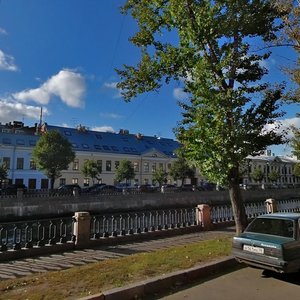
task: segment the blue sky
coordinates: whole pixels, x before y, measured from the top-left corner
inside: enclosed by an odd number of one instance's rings
[[[159,93],[151,93],[140,96],[130,103],[125,103],[115,86],[119,79],[114,69],[121,68],[123,64],[135,64],[139,59],[139,50],[129,43],[128,39],[136,30],[136,25],[129,15],[124,17],[118,9],[126,0],[0,0],[0,121],[3,123],[15,120],[23,120],[27,126],[39,121],[41,107],[43,107],[43,121],[55,125],[74,127],[80,124],[96,130],[117,132],[121,129],[127,129],[132,133],[141,133],[145,135],[156,135],[168,138],[174,138],[173,129],[181,118],[177,102],[182,95],[180,88],[174,83],[161,89]],[[293,62],[293,53],[287,49],[277,49],[266,64],[270,72],[269,79],[279,81],[287,79],[279,69]],[[283,120],[284,124],[294,124],[300,126],[300,120],[295,118],[295,114],[300,108],[296,105],[286,107],[287,113]],[[274,148],[276,154],[284,153],[284,147]]]

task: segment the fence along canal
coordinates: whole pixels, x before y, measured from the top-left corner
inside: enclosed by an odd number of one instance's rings
[[[173,230],[179,228],[195,226],[202,226],[197,216],[202,212],[197,208],[187,208],[154,210],[123,213],[103,214],[91,216],[90,229],[90,240],[104,239],[121,236],[131,235],[164,230]],[[74,229],[75,217],[66,217],[64,218],[57,218],[27,221],[0,223],[0,253],[12,250],[18,251],[28,249],[75,242]],[[210,206],[211,224],[216,224],[230,221],[234,221],[232,210],[229,204]],[[264,202],[257,202],[253,203],[245,203],[246,214],[250,220],[259,215],[266,213],[266,206]],[[277,206],[280,212],[300,212],[300,200],[295,200],[278,201]]]

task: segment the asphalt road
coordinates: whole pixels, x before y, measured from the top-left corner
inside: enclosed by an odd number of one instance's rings
[[[199,283],[193,286],[170,295],[156,298],[154,299],[175,300],[221,300],[282,300],[286,299],[291,300],[296,300],[300,299],[300,273],[290,274],[286,275],[273,273],[268,273],[264,275],[263,271],[256,269],[247,267],[227,273],[213,279]]]

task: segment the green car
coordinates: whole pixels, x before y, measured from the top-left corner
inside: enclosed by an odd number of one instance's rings
[[[250,266],[266,270],[270,270],[282,273],[287,273],[298,272],[300,269],[300,238],[299,234],[300,218],[300,213],[274,213],[257,217],[251,222],[242,234],[233,238],[232,253],[238,262],[246,264]]]

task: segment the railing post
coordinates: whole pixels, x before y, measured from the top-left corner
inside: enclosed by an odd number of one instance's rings
[[[23,188],[17,188],[17,197],[18,199],[22,199],[23,197],[24,192]]]
[[[266,209],[268,214],[277,212],[278,211],[277,208],[277,204],[275,199],[271,198],[267,199],[266,199],[265,203]]]
[[[197,212],[196,217],[197,221],[197,225],[203,225],[201,226],[205,229],[203,230],[209,230],[212,228],[211,215],[210,209],[209,205],[205,204],[200,204],[202,205],[198,205],[196,209]]]
[[[75,220],[74,227],[74,231],[73,233],[76,238],[75,243],[76,246],[84,246],[88,244],[90,240],[91,227],[90,222],[91,224],[91,217],[89,213],[90,212],[75,212],[74,218]]]

